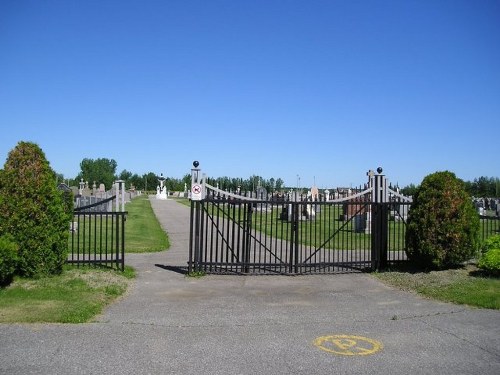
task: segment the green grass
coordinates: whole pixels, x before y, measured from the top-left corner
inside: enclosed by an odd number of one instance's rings
[[[138,253],[153,252],[165,250],[170,247],[168,236],[161,227],[153,211],[149,200],[147,196],[142,196],[134,199],[126,205],[127,214],[124,223],[121,219],[113,218],[108,215],[83,215],[76,217],[77,223],[78,233],[69,238],[68,244],[70,252],[72,248],[74,253],[82,253],[102,255],[111,254],[117,252],[116,233],[120,233],[124,224],[125,229],[125,253]]]
[[[176,201],[180,203],[189,207],[191,207],[191,200],[187,198],[174,198]]]
[[[125,272],[115,271],[107,269],[91,268],[76,268],[67,266],[62,275],[33,279],[17,278],[8,287],[0,289],[0,323],[82,323],[91,321],[94,317],[101,313],[105,307],[125,293],[135,273],[131,267],[126,267]]]
[[[494,309],[500,309],[500,278],[490,277],[481,272],[474,266],[470,266],[459,269],[425,272],[418,272],[410,270],[400,270],[377,273],[373,274],[383,282],[403,290],[415,292],[432,299],[483,308]]]
[[[125,206],[128,213],[125,228],[125,251],[129,253],[138,253],[162,251],[168,249],[170,245],[168,236],[161,227],[153,211],[149,200],[147,196],[143,195],[134,199]]]
[[[342,205],[337,204],[327,205],[322,204],[314,220],[300,220],[298,228],[298,242],[304,245],[329,249],[356,250],[361,249],[369,249],[371,245],[371,234],[354,231],[354,220],[342,221],[338,219],[344,214]],[[292,231],[292,222],[280,219],[281,205],[275,205],[270,212],[256,210],[252,212],[251,217],[253,230],[267,234],[271,237],[287,241],[292,240],[291,236],[296,234]],[[206,203],[206,209],[210,216],[228,218],[238,223],[244,223],[249,217],[247,210],[237,205],[216,204]],[[398,251],[404,248],[405,234],[405,224],[401,221],[388,221],[389,228],[388,251]]]

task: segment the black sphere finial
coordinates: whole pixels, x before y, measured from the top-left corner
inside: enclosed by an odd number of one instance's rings
[[[199,162],[195,160],[194,162],[193,160],[193,165],[196,169],[199,165]]]
[[[377,171],[380,175],[383,171],[382,167],[378,167],[377,170]]]

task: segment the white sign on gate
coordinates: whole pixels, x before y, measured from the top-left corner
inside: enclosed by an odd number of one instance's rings
[[[200,169],[198,168],[199,164],[199,162],[194,160],[193,165],[194,168],[191,169],[191,177],[192,175],[191,184],[191,200],[196,201],[201,201],[203,198],[203,187],[202,180],[200,177]]]
[[[202,200],[202,186],[199,184],[195,184],[192,186],[191,193],[191,200],[198,201]]]

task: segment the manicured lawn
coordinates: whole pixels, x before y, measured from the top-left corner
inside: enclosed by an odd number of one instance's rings
[[[135,275],[134,270],[127,266],[125,272],[94,268],[79,268],[67,267],[61,275],[36,279],[15,278],[14,282],[5,288],[0,288],[0,323],[81,323],[90,321],[97,315],[101,313],[106,306],[124,293]]]
[[[294,241],[296,235],[299,243],[307,246],[346,250],[370,249],[372,236],[364,231],[355,231],[355,219],[341,220],[344,215],[342,204],[317,204],[317,212],[314,220],[299,220],[298,233],[293,232],[294,224],[290,221],[281,219],[280,215],[283,207],[288,205],[279,204],[267,205],[258,203],[250,212],[248,205],[217,203],[206,202],[205,207],[209,216],[229,219],[236,223],[248,223],[251,219],[251,229],[277,239],[288,241]],[[390,220],[388,224],[389,233],[388,244],[388,251],[399,251],[404,248],[405,234],[405,222]]]
[[[149,200],[147,196],[140,196],[127,203],[125,220],[108,215],[92,214],[75,216],[77,232],[73,236],[69,238],[68,244],[70,253],[79,253],[96,254],[103,257],[116,253],[118,244],[116,242],[123,225],[125,229],[125,253],[136,253],[153,252],[165,250],[170,246],[168,236],[161,227],[153,211]]]
[[[104,308],[124,293],[134,276],[134,270],[130,267],[126,267],[124,272],[104,268],[88,267],[76,267],[67,266],[61,275],[36,279],[28,279],[17,277],[8,287],[0,288],[0,323],[80,323],[89,321],[102,312]],[[126,209],[128,213],[125,225],[125,236],[126,252],[151,252],[164,250],[169,247],[168,237],[161,227],[155,216],[148,198],[144,196],[135,199],[127,204]],[[85,239],[90,243],[102,240],[94,237],[91,228],[97,228],[101,231],[111,228],[111,223],[97,216],[85,229],[91,235]],[[84,224],[80,223],[80,231],[84,231]],[[87,243],[83,242],[79,245],[84,249]]]
[[[160,225],[153,211],[149,200],[147,196],[143,195],[134,199],[126,205],[125,209],[128,213],[125,225],[125,251],[129,253],[133,253],[154,252],[168,249],[170,245],[167,235]]]
[[[443,301],[483,308],[494,309],[500,309],[500,279],[485,275],[473,266],[469,266],[459,269],[425,272],[418,272],[410,270],[397,270],[373,274],[383,282],[403,290],[415,292],[427,297]]]

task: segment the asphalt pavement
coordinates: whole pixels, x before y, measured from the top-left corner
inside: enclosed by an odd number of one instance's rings
[[[170,236],[171,248],[167,251],[149,254],[126,254],[126,264],[136,267],[138,276],[128,294],[110,307],[92,324],[0,324],[0,374],[323,374],[500,374],[500,312],[433,301],[386,286],[368,274],[351,274],[296,276],[206,276],[199,278],[186,277],[189,236],[189,208],[173,200],[150,200],[161,224]]]

